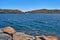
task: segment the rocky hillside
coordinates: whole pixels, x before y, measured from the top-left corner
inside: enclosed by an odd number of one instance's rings
[[[16,32],[13,28],[9,27],[4,27],[6,28],[1,28],[0,31],[0,40],[59,40],[58,37],[54,36],[44,36],[46,35],[38,36],[33,36],[25,34],[20,32]]]
[[[34,10],[26,12],[24,13],[42,13],[47,14],[45,13],[50,14],[56,14],[54,13],[59,14],[60,14],[60,10],[51,10],[45,9],[41,9],[39,10]]]
[[[4,14],[17,14],[24,13],[22,11],[18,10],[6,9],[0,9],[0,13],[2,14],[6,13]]]
[[[24,13],[22,14],[31,13],[35,13],[33,14],[37,13],[41,13],[40,14],[42,13],[47,14],[60,14],[60,10],[50,10],[46,9],[34,10],[25,12],[19,11],[21,10],[17,10],[7,9],[0,9],[0,14],[19,14]]]

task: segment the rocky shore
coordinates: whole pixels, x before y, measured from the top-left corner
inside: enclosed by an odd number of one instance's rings
[[[51,35],[47,36],[44,35],[40,36],[34,36],[28,35],[24,33],[20,32],[16,32],[13,28],[8,26],[9,27],[1,28],[0,29],[0,40],[59,40],[58,37],[54,36],[49,36]]]

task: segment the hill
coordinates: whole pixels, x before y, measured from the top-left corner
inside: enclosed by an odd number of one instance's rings
[[[57,9],[54,10],[42,9],[38,10],[34,10],[26,12],[24,13],[42,13],[47,14],[45,13],[49,14],[47,13],[52,14],[56,14],[54,13],[60,14],[60,10],[55,10]]]
[[[3,13],[8,14],[12,14],[10,13],[14,14],[18,14],[23,13],[22,11],[18,10],[6,9],[0,9],[0,14],[5,14]]]

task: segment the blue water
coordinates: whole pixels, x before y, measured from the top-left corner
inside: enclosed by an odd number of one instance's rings
[[[60,37],[60,14],[0,14],[0,28],[7,27],[5,26],[10,26],[14,28],[16,31],[23,32],[27,34],[35,36],[38,35],[54,35]]]

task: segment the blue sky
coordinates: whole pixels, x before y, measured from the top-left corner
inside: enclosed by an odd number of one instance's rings
[[[38,9],[60,9],[60,0],[0,0],[0,8],[3,9],[16,9],[24,11],[26,11]]]

